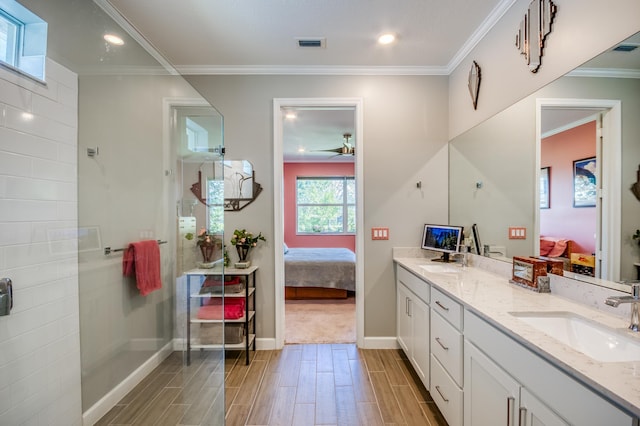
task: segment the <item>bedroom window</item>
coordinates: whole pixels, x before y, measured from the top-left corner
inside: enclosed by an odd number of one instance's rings
[[[297,234],[354,234],[356,230],[355,224],[356,220],[355,209],[356,198],[355,193],[355,181],[353,177],[298,177],[296,183],[297,223]]]

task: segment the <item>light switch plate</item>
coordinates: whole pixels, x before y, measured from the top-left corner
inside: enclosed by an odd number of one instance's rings
[[[509,227],[508,236],[509,239],[526,239],[526,227]]]
[[[371,239],[374,240],[388,240],[389,238],[389,228],[385,227],[372,227],[371,230]]]

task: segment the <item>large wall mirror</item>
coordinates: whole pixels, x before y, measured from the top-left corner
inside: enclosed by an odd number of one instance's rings
[[[640,161],[640,47],[640,34],[636,34],[575,70],[450,141],[450,223],[464,226],[467,231],[476,223],[484,246],[489,244],[491,252],[507,260],[516,255],[527,256],[537,255],[550,244],[560,241],[552,254],[567,258],[566,265],[570,268],[569,254],[583,254],[586,266],[593,261],[594,268],[575,268],[574,278],[606,285],[599,277],[612,281],[637,279],[636,263],[640,263],[640,245],[631,237],[640,226],[640,202],[630,189],[638,179],[637,173]],[[525,239],[509,239],[509,227],[525,227],[527,232]],[[578,146],[577,140],[588,140],[588,146]],[[606,189],[617,181],[618,190]],[[604,127],[604,139],[600,138],[600,126]],[[605,191],[598,190],[598,185],[604,185]]]
[[[224,186],[224,194],[223,207],[225,211],[237,211],[242,209],[254,201],[257,196],[261,193],[262,189],[261,185],[255,181],[255,173],[252,163],[246,160],[224,160],[217,167],[213,168],[211,176],[204,174],[202,169],[198,169],[197,174],[198,180],[192,184],[190,190],[200,202],[211,207],[213,198],[206,192],[214,190],[207,182],[222,182]]]
[[[178,148],[178,156],[183,165],[181,171],[184,183],[190,185],[182,191],[192,194],[203,206],[221,208],[225,211],[239,211],[254,201],[262,190],[261,185],[255,181],[255,172],[251,163],[246,160],[235,160],[211,161],[223,153],[223,132],[224,128],[222,115],[212,107],[206,106],[186,105],[179,108],[176,119],[179,125],[177,138],[180,142]],[[224,192],[224,198],[219,197]],[[192,203],[186,200],[187,205]]]

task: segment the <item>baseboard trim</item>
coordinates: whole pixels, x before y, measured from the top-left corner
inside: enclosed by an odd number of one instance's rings
[[[400,347],[395,336],[391,336],[387,337],[365,337],[363,349],[398,349]],[[256,350],[276,350],[276,338],[256,338]],[[185,339],[177,338],[173,340],[173,351],[181,351],[186,350],[186,343]]]
[[[276,343],[275,338],[257,338],[256,341],[256,350],[275,350],[276,348]]]
[[[173,341],[173,351],[186,351],[186,339],[184,338],[174,338]]]
[[[99,421],[112,408],[129,392],[137,385],[155,368],[163,362],[173,351],[174,341],[172,340],[163,347],[151,357],[108,393],[91,407],[83,413],[83,425],[92,425]]]
[[[399,349],[400,347],[395,336],[388,337],[365,337],[363,349]],[[276,350],[276,342],[274,338],[260,338],[256,340],[256,350]]]
[[[387,337],[364,337],[364,345],[363,349],[396,349],[400,348],[400,347],[397,341],[397,337],[393,336]]]

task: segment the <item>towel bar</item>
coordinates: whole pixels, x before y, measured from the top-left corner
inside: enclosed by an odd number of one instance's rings
[[[112,253],[116,252],[120,252],[126,250],[126,246],[125,248],[112,249],[111,247],[105,247],[104,250],[104,255],[109,255]],[[157,240],[158,244],[166,244],[167,242],[168,241]]]

